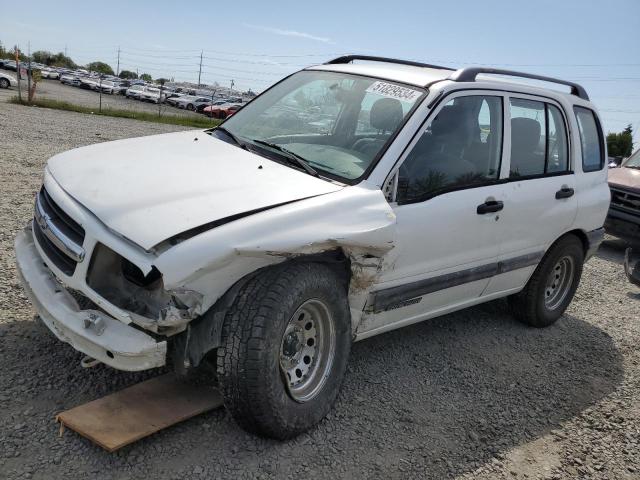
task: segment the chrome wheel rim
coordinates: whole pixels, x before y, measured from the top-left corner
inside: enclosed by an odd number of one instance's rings
[[[575,268],[573,258],[569,256],[564,256],[558,260],[548,277],[545,288],[545,305],[547,309],[552,310],[556,309],[563,303],[569,292],[573,283],[574,271]]]
[[[335,354],[336,340],[334,322],[330,310],[324,302],[318,299],[309,299],[300,305],[288,322],[281,340],[279,359],[280,367],[284,382],[290,395],[294,400],[302,403],[312,399],[320,392],[330,374]]]

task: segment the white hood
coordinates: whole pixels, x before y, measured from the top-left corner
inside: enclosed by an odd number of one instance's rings
[[[166,239],[195,227],[243,213],[301,199],[337,191],[342,187],[264,158],[215,138],[201,131],[190,131],[123,140],[83,147],[54,156],[48,161],[48,171],[66,192],[100,219],[106,226],[147,250]]]

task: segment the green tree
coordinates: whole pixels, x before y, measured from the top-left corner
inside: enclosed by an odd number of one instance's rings
[[[609,156],[616,157],[629,157],[633,150],[632,127],[630,123],[621,133],[609,133],[606,138],[607,142],[607,148]]]
[[[105,63],[100,61],[96,61],[90,63],[86,65],[87,70],[97,72],[103,74],[110,75],[114,75],[114,71],[113,71],[112,67]]]
[[[136,73],[128,70],[122,70],[119,74],[119,78],[124,79],[137,79],[138,77]]]
[[[169,83],[169,80],[165,78],[157,78],[154,83],[163,84]]]
[[[73,60],[69,57],[65,56],[63,52],[54,53],[44,50],[34,51],[32,55],[32,60],[39,63],[42,63],[48,66],[52,66],[70,68],[77,68],[77,66]]]
[[[142,80],[144,80],[146,82],[150,82],[152,81],[152,77],[151,75],[147,73],[142,73],[139,78]]]

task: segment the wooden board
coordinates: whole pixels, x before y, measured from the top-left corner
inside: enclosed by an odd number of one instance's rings
[[[61,432],[66,426],[111,452],[116,451],[122,447],[165,428],[222,405],[221,393],[213,387],[195,385],[178,379],[172,374],[166,374],[129,387],[120,391],[63,412],[57,415],[56,419],[61,425]]]

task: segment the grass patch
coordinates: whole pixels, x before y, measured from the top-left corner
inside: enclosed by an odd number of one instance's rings
[[[204,117],[200,118],[194,117],[183,117],[171,115],[160,116],[156,113],[134,111],[108,108],[102,108],[100,113],[97,108],[87,107],[53,99],[36,99],[29,103],[14,96],[9,101],[9,103],[34,106],[80,113],[106,116],[132,119],[164,124],[169,124],[193,127],[196,128],[209,128],[221,124],[220,120]]]

